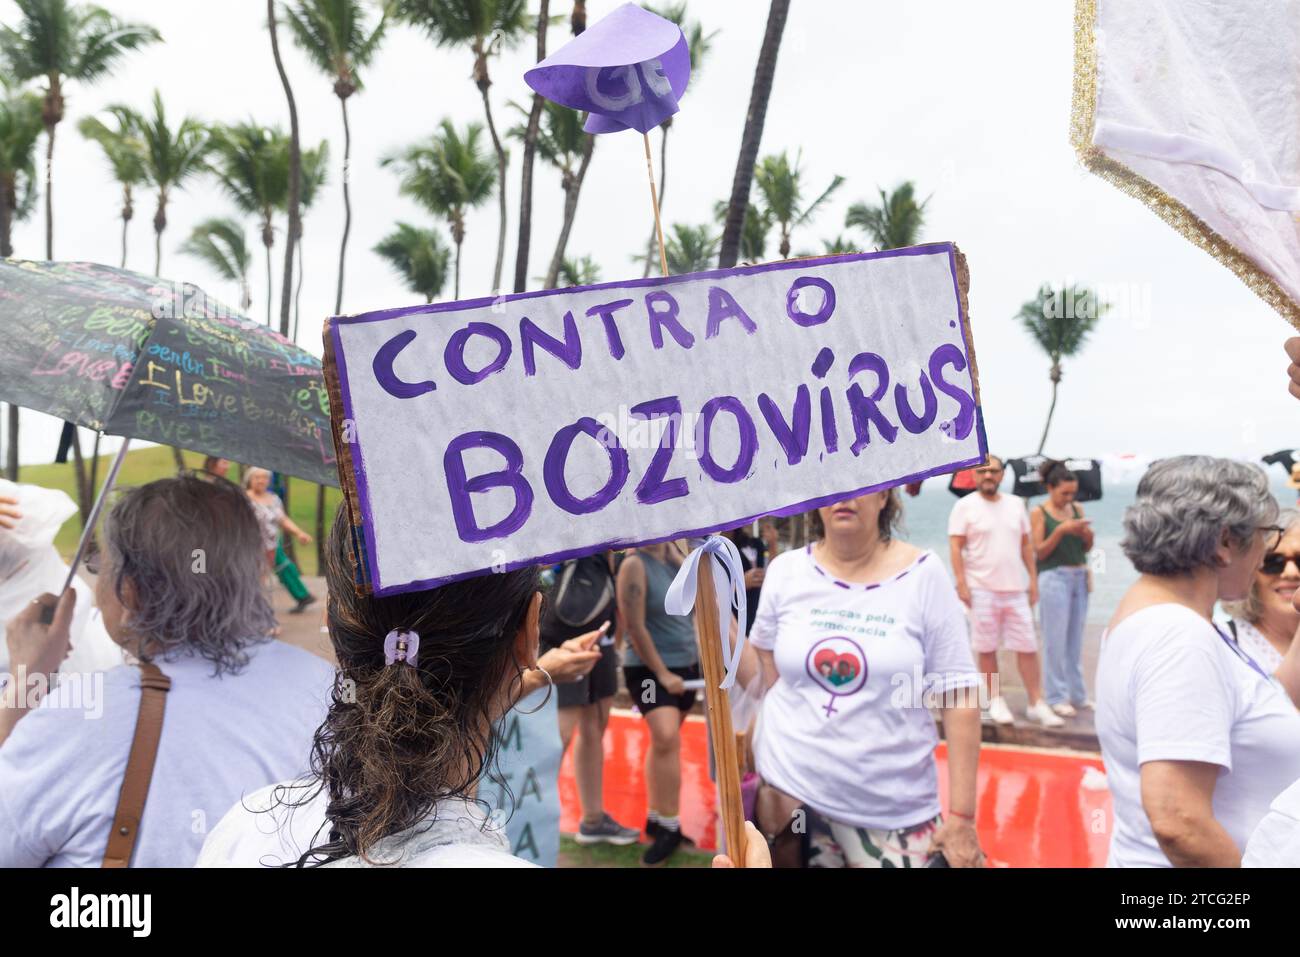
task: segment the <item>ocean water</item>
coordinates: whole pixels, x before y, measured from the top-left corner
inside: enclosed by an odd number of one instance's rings
[[[1086,516],[1091,519],[1096,540],[1090,558],[1093,575],[1093,590],[1090,596],[1088,622],[1105,626],[1126,589],[1137,579],[1137,573],[1119,546],[1123,534],[1122,523],[1124,511],[1134,498],[1136,483],[1104,488],[1103,499],[1081,505]],[[947,529],[948,516],[957,498],[947,490],[947,480],[928,480],[917,497],[911,497],[899,490],[904,506],[901,538],[918,546],[934,550],[943,560],[951,575]],[[1281,506],[1294,506],[1297,492],[1286,487],[1280,470],[1272,466],[1268,471],[1274,494]],[[1029,501],[1033,508],[1046,500],[1040,497]]]

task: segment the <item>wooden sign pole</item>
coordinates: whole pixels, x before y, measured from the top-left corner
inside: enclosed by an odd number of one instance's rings
[[[726,837],[726,852],[737,868],[743,867],[746,853],[746,836],[740,787],[739,762],[728,692],[720,687],[726,673],[722,649],[721,628],[730,624],[720,622],[718,617],[712,555],[703,555],[699,560],[695,612],[708,724],[711,734],[721,815]]]
[[[662,274],[665,277],[669,276],[657,193],[655,183],[650,144],[647,132],[643,136],[651,196],[654,213],[655,223]]]

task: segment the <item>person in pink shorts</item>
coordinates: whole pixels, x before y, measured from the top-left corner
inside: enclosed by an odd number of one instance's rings
[[[977,491],[960,499],[951,512],[948,529],[953,570],[959,597],[970,610],[973,650],[978,654],[980,670],[986,674],[990,693],[989,716],[1000,725],[1015,721],[1005,698],[997,692],[997,650],[1002,645],[1016,653],[1019,671],[1030,702],[1027,717],[1047,727],[1061,727],[1064,723],[1041,697],[1040,667],[1032,607],[1037,601],[1036,562],[1030,536],[1030,522],[1024,505],[1018,498],[998,492],[1005,466],[999,458],[991,455],[985,465],[976,469]]]

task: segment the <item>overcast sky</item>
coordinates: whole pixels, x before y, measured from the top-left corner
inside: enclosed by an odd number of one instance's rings
[[[1210,453],[1246,457],[1299,443],[1300,407],[1287,395],[1282,344],[1290,327],[1220,265],[1180,237],[1144,207],[1081,169],[1069,146],[1073,4],[1068,0],[1020,0],[993,5],[944,0],[889,4],[874,0],[794,0],[783,42],[762,145],[763,153],[802,149],[808,191],[815,195],[838,173],[847,181],[813,224],[794,235],[796,253],[843,232],[846,207],[910,177],[929,200],[924,240],[957,242],[968,257],[971,273],[970,309],[990,447],[1012,456],[1036,449],[1050,393],[1047,360],[1012,318],[1043,279],[1101,285],[1115,304],[1081,357],[1067,364],[1047,452],[1063,455]],[[55,156],[55,257],[118,263],[119,195],[99,150],[77,135],[75,121],[117,101],[144,109],[155,86],[161,90],[170,116],[288,125],[287,107],[273,63],[261,0],[104,0],[113,13],[156,25],[166,41],[127,58],[112,77],[89,89],[70,85]],[[430,134],[444,115],[460,123],[483,118],[468,51],[438,49],[412,28],[394,28],[349,109],[353,135],[352,218],[344,312],[407,305],[415,299],[370,248],[397,222],[432,223],[415,204],[398,196],[394,174],[377,166],[384,153]],[[760,0],[691,0],[690,13],[719,34],[671,129],[664,213],[666,223],[710,223],[713,204],[728,195],[768,6]],[[631,131],[599,139],[568,251],[596,258],[605,281],[642,275],[630,258],[642,249],[651,223],[641,139]],[[332,312],[342,205],[338,186],[343,134],[333,87],[288,40],[282,37],[305,144],[330,139],[334,160],[329,186],[305,222],[306,264],[301,342],[319,355],[319,323]],[[200,180],[172,198],[164,240],[164,276],[193,281],[231,303],[238,297],[199,263],[175,252],[197,220],[234,211],[214,183]],[[489,293],[498,220],[494,202],[469,217],[462,271],[463,298]],[[532,277],[544,274],[560,223],[563,199],[557,172],[538,162],[535,186]],[[492,61],[492,100],[501,128],[516,122],[508,101],[527,101],[522,74],[534,61],[532,40]],[[137,199],[128,266],[152,270],[152,196]],[[57,438],[55,422],[24,412],[23,461],[49,461]],[[15,229],[16,256],[43,257],[43,211]],[[519,188],[517,164],[510,171],[506,287],[512,278]],[[264,319],[265,276],[259,258],[253,272],[253,316]],[[590,23],[618,5],[617,0],[588,0]],[[551,29],[551,50],[569,38],[567,21]],[[15,22],[14,4],[0,0],[0,22]]]

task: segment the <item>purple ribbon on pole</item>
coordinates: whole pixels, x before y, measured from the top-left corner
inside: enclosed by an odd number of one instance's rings
[[[691,70],[688,42],[679,26],[630,2],[619,7],[524,74],[525,80],[534,91],[561,105],[590,113],[583,129],[594,134],[633,129],[646,133],[679,111],[678,101],[686,90]]]

